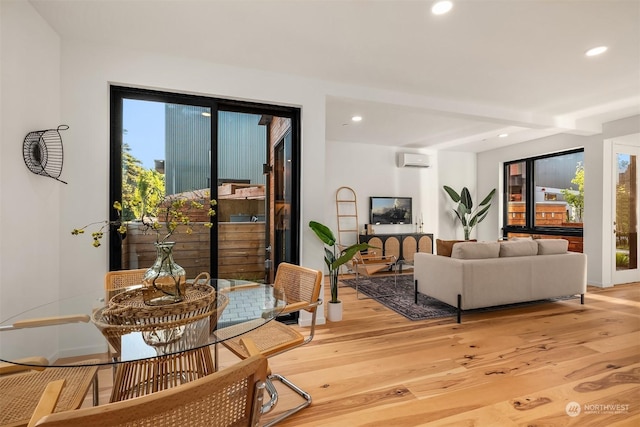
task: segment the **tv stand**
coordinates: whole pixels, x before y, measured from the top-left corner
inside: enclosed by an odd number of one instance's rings
[[[396,256],[400,264],[412,264],[416,252],[433,253],[433,234],[429,233],[393,233],[389,234],[369,234],[365,235],[361,234],[359,238],[360,243],[366,243],[381,249],[370,249],[367,253],[374,253],[378,255],[389,256]]]

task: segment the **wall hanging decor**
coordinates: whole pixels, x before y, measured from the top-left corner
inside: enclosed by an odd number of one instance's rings
[[[49,177],[65,184],[67,183],[59,179],[62,171],[63,163],[63,146],[60,131],[69,129],[69,125],[60,125],[55,129],[41,130],[28,133],[24,140],[23,147],[23,156],[26,166],[32,173]]]

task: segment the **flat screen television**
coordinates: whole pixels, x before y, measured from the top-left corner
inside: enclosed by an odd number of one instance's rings
[[[375,225],[378,224],[412,224],[412,197],[370,197],[370,223]]]

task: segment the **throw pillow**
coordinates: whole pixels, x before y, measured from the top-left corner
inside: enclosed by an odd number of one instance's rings
[[[538,255],[560,254],[568,252],[568,240],[564,239],[536,239],[538,246]]]
[[[500,251],[500,242],[460,242],[454,244],[452,251],[451,258],[464,259],[479,259],[498,258]]]
[[[453,245],[460,242],[476,242],[476,239],[467,241],[463,240],[446,240],[436,239],[436,251],[437,255],[445,256],[447,257],[451,257]]]
[[[529,241],[533,240],[532,236],[528,236],[524,237],[520,236],[515,236],[507,238],[510,241],[514,241],[525,240]]]
[[[510,257],[529,256],[538,254],[538,243],[530,239],[523,239],[521,240],[512,240],[500,242],[500,250],[499,257]]]

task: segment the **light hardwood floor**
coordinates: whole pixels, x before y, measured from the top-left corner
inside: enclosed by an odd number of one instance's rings
[[[269,359],[273,371],[285,375],[312,395],[314,404],[279,425],[290,426],[621,426],[640,426],[640,284],[629,284],[607,289],[590,288],[583,305],[573,300],[463,316],[463,324],[456,324],[454,318],[420,321],[410,321],[372,300],[356,300],[354,291],[346,286],[339,290],[345,309],[343,321],[319,326],[314,340],[310,344]],[[108,400],[111,370],[100,370],[101,403]],[[279,411],[291,404],[296,397],[285,393],[275,409]],[[229,352],[221,351],[221,365],[225,366],[237,361]],[[581,410],[575,418],[567,414],[568,407]]]

